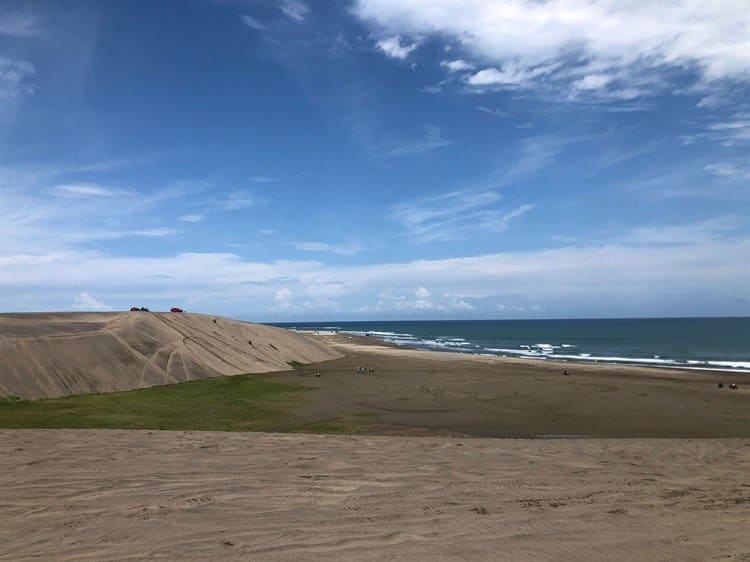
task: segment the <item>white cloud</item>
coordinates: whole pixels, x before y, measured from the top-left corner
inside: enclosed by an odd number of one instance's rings
[[[186,214],[179,217],[179,221],[194,223],[201,222],[204,218],[204,216],[200,214]]]
[[[466,81],[469,85],[476,86],[517,86],[526,83],[536,75],[534,72],[524,69],[512,64],[509,64],[501,70],[494,68],[489,68],[481,70],[467,77]]]
[[[282,0],[280,8],[285,15],[299,22],[305,21],[310,12],[309,6],[300,0]]]
[[[518,304],[506,304],[500,303],[496,305],[495,309],[499,312],[506,313],[504,312],[519,313],[523,314],[528,312],[537,313],[543,311],[543,307],[537,304],[522,305]]]
[[[5,11],[0,13],[0,35],[21,36],[19,37],[34,35],[38,33],[38,29],[35,27],[34,20],[29,12],[13,12]]]
[[[274,296],[274,300],[278,309],[284,310],[288,310],[292,308],[293,304],[294,296],[291,290],[285,287],[277,290]]]
[[[472,311],[476,309],[476,307],[463,299],[451,298],[446,302],[446,307],[451,310],[458,311]]]
[[[125,194],[128,192],[100,184],[90,183],[76,183],[74,184],[63,184],[55,186],[53,189],[57,194],[87,197],[113,197]]]
[[[429,299],[431,296],[431,292],[422,286],[419,286],[414,292],[414,293],[418,300],[425,300]]]
[[[700,141],[718,142],[724,146],[733,146],[737,144],[743,144],[750,141],[750,112],[740,112],[727,117],[720,121],[716,121],[709,124],[702,131],[681,137],[682,143],[688,145]]]
[[[458,72],[470,70],[475,66],[461,59],[457,59],[450,61],[442,61],[439,66],[446,68],[450,72]]]
[[[645,93],[660,88],[657,80],[649,80],[649,89],[632,84],[666,68],[695,69],[703,82],[723,80],[748,80],[750,76],[749,38],[750,12],[743,1],[699,2],[688,0],[624,3],[619,0],[518,0],[511,2],[394,2],[390,0],[358,0],[353,12],[380,32],[398,35],[437,35],[460,44],[465,56],[493,65],[473,75],[468,84],[479,86],[527,84],[531,82],[572,86],[597,92],[607,89],[601,79],[585,78],[589,76],[617,76],[619,84],[614,84],[618,90],[627,89],[631,98],[637,91]]]
[[[225,196],[219,203],[220,208],[231,211],[244,209],[254,205],[258,202],[251,194],[244,192],[234,192]]]
[[[278,179],[276,178],[264,176],[254,176],[250,178],[252,182],[259,183],[265,183],[278,181]]]
[[[30,78],[35,74],[35,69],[30,63],[21,60],[0,56],[0,101],[15,98],[33,93],[34,89],[30,82]]]
[[[410,53],[418,47],[418,43],[416,42],[410,44],[402,45],[401,38],[397,35],[377,40],[376,46],[385,54],[390,57],[402,60],[406,59]]]
[[[465,238],[470,234],[482,231],[491,232],[501,232],[507,229],[511,221],[532,210],[536,206],[532,204],[523,204],[510,209],[497,207],[503,197],[493,190],[464,190],[395,205],[391,209],[391,217],[401,223],[407,234],[420,242],[428,242],[444,240],[456,240]]]
[[[705,170],[718,177],[730,180],[750,180],[750,164],[746,163],[720,162],[705,166]]]
[[[349,256],[356,255],[361,249],[357,244],[333,244],[310,241],[300,241],[293,244],[296,249],[304,251],[317,252],[327,252]]]
[[[477,109],[481,111],[499,118],[509,117],[511,113],[498,108],[494,109],[483,106],[478,106]]]
[[[705,243],[716,239],[725,234],[736,230],[742,224],[738,216],[728,215],[691,223],[665,226],[645,227],[636,227],[622,239],[628,242],[638,244],[661,245],[679,245]]]
[[[453,142],[442,137],[441,130],[437,127],[429,125],[425,127],[425,136],[421,139],[405,142],[399,146],[388,151],[387,156],[395,157],[419,154],[438,148],[453,144]]]
[[[113,308],[96,299],[87,292],[82,292],[75,296],[74,299],[73,310],[90,311],[106,311],[111,310]]]
[[[259,31],[263,31],[268,29],[268,27],[257,19],[251,16],[247,15],[240,15],[240,18],[244,25],[252,29]]]
[[[607,86],[612,80],[611,76],[600,74],[589,74],[574,83],[573,87],[580,90],[598,90]]]
[[[488,310],[482,299],[494,299],[492,303],[542,306],[547,314],[589,314],[658,313],[669,304],[673,311],[736,314],[750,314],[750,269],[740,257],[750,255],[750,238],[741,235],[742,218],[718,217],[696,223],[636,228],[608,242],[461,257],[347,266],[327,266],[315,261],[252,262],[230,253],[188,253],[147,257],[114,257],[101,252],[70,250],[62,252],[0,252],[0,309],[16,309],[15,290],[34,294],[42,308],[53,309],[66,306],[66,300],[54,300],[61,291],[84,287],[107,302],[128,302],[134,293],[149,293],[155,306],[165,306],[177,299],[191,303],[191,309],[238,315],[283,313],[290,314],[304,306],[294,304],[335,302],[341,311],[417,311],[442,314],[461,313],[462,302],[475,306],[477,311]],[[455,287],[460,287],[462,296],[454,296]]]
[[[129,191],[97,183],[86,182],[56,183],[55,178],[61,174],[70,175],[68,171],[41,169],[0,168],[0,217],[0,256],[3,252],[26,253],[44,253],[92,245],[101,241],[121,239],[129,237],[160,237],[176,234],[174,230],[162,226],[159,219],[165,200],[175,202],[186,195],[196,193],[180,184],[152,191]],[[174,218],[170,215],[170,223]]]

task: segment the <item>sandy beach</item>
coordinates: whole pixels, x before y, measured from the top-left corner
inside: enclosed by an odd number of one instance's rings
[[[0,560],[418,560],[587,561],[615,560],[750,561],[750,485],[746,471],[750,458],[750,440],[529,440],[293,435],[230,433],[64,430],[0,431],[0,471],[4,492],[0,507]]]
[[[364,424],[369,433],[399,435],[437,435],[503,437],[660,437],[665,438],[750,437],[750,375],[743,373],[651,368],[622,365],[581,364],[416,350],[384,344],[374,338],[348,336],[341,334],[317,335],[323,342],[346,356],[341,359],[313,365],[303,370],[279,374],[281,380],[317,388],[307,406],[297,414],[308,419],[346,419]],[[733,380],[740,386],[734,391],[726,386]],[[366,375],[357,373],[358,365],[368,368]],[[725,388],[717,387],[722,380]]]
[[[750,480],[746,477],[750,456],[750,397],[746,381],[726,373],[604,365],[584,365],[411,350],[373,340],[326,333],[309,345],[335,358],[272,375],[281,382],[315,388],[279,431],[292,430],[302,422],[339,424],[364,435],[300,435],[296,434],[163,431],[0,429],[0,560],[367,560],[636,561],[750,561]],[[739,389],[718,388],[717,381],[738,380]]]

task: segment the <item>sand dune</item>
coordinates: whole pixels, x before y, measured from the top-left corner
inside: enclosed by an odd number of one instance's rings
[[[0,483],[4,489],[0,512],[0,560],[465,560],[598,562],[602,560],[708,562],[750,560],[750,485],[747,480],[750,446],[749,440],[531,440],[314,436],[222,433],[66,430],[1,430],[0,435]]]
[[[28,398],[54,397],[82,393],[120,391],[218,376],[252,372],[257,373],[287,370],[289,361],[317,362],[342,356],[320,341],[282,329],[206,315],[134,312],[121,313],[68,313],[0,314],[0,395],[16,395]]]

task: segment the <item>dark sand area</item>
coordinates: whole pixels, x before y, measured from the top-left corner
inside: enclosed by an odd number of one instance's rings
[[[317,336],[347,357],[278,375],[281,380],[317,388],[299,414],[311,420],[337,419],[359,424],[366,433],[404,435],[462,435],[503,437],[750,437],[750,374],[595,364],[577,364],[414,350],[383,344],[373,338],[352,338],[338,334]],[[727,385],[730,381],[739,384],[738,390],[730,390]],[[367,374],[358,374],[357,366],[368,368]],[[725,388],[717,388],[720,381],[725,383]]]

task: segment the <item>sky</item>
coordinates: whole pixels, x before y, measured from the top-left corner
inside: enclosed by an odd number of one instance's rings
[[[163,309],[171,307],[255,321],[733,316],[750,315],[750,4],[740,1],[499,0],[490,2],[362,0],[15,1],[0,3],[0,311]]]

